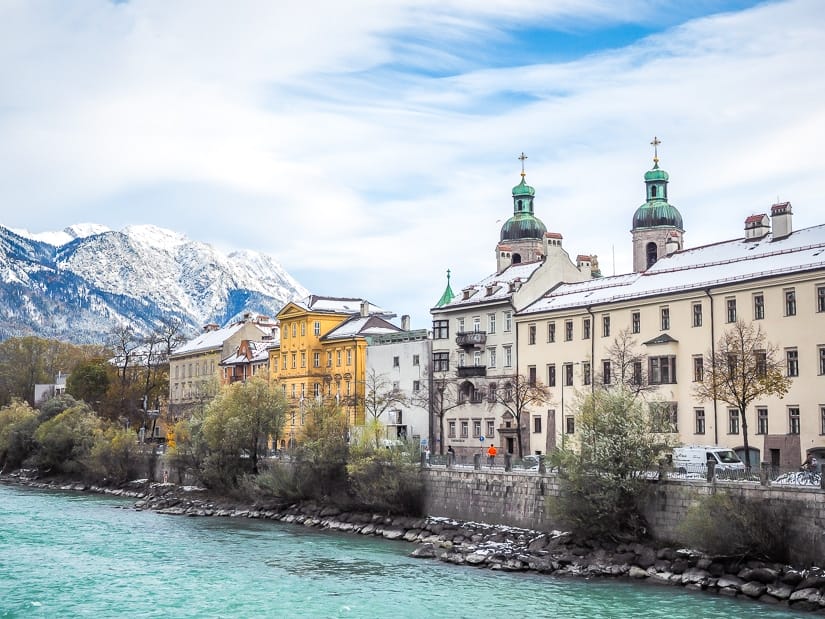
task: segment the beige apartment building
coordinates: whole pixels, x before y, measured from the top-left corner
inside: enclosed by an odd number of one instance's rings
[[[825,224],[793,232],[790,203],[773,205],[770,218],[765,214],[747,217],[744,233],[733,240],[690,249],[665,248],[665,256],[650,255],[644,243],[634,244],[635,264],[645,265],[644,271],[580,283],[562,284],[516,314],[520,373],[536,372],[551,386],[554,396],[546,410],[533,412],[534,419],[548,420],[533,439],[534,444],[558,445],[576,431],[576,401],[579,394],[616,382],[616,361],[609,348],[624,335],[632,354],[639,355],[635,369],[652,388],[643,396],[667,412],[682,444],[716,444],[733,448],[744,458],[741,413],[722,402],[696,399],[693,388],[704,372],[703,359],[724,332],[739,319],[755,324],[779,351],[793,385],[784,398],[770,397],[757,400],[746,410],[751,464],[765,462],[780,466],[798,466],[808,453],[825,457]],[[659,238],[668,243],[670,230],[682,224],[671,217],[660,229]],[[530,330],[546,335],[528,343]],[[639,220],[634,216],[634,238]]]

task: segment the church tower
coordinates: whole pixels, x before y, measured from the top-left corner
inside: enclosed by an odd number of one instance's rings
[[[632,223],[633,255],[633,272],[641,272],[647,270],[661,258],[683,248],[683,237],[684,233],[682,217],[678,210],[668,203],[667,188],[669,176],[667,172],[659,168],[658,145],[662,142],[656,136],[651,143],[654,147],[654,167],[643,175],[646,186],[646,202],[638,208],[634,214]]]
[[[526,184],[525,177],[524,162],[527,157],[523,152],[519,158],[522,163],[521,182],[512,189],[513,207],[513,216],[508,219],[501,228],[500,240],[496,247],[497,272],[501,272],[513,264],[534,262],[543,259],[544,238],[546,228],[543,222],[534,215],[534,207],[533,203],[535,194],[534,188]]]

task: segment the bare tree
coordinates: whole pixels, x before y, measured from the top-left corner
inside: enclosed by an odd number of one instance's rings
[[[721,336],[714,351],[710,351],[704,356],[701,380],[694,387],[695,396],[704,400],[721,400],[739,411],[742,426],[746,465],[750,466],[749,457],[748,429],[746,411],[750,403],[763,396],[785,396],[792,382],[786,375],[784,362],[776,346],[767,342],[761,328],[739,320]]]
[[[503,387],[489,392],[490,407],[497,405],[501,406],[513,417],[517,430],[518,457],[523,458],[523,438],[528,429],[529,413],[532,407],[540,406],[548,402],[551,396],[550,390],[541,382],[529,377],[517,374],[504,378]]]
[[[379,373],[372,367],[365,376],[365,395],[364,399],[365,411],[369,418],[366,424],[370,430],[375,440],[375,447],[378,447],[382,425],[381,418],[384,413],[397,407],[405,405],[409,401],[404,392],[392,383],[385,374]]]
[[[636,396],[649,391],[655,390],[655,386],[650,383],[646,366],[647,357],[637,349],[637,342],[628,328],[618,333],[606,350],[607,358],[610,363],[609,374],[605,374],[605,368],[599,373],[598,381],[603,388],[621,387]]]
[[[438,441],[438,450],[440,455],[444,455],[444,418],[446,413],[464,404],[464,400],[461,398],[459,385],[454,373],[447,369],[435,371],[431,360],[430,363],[423,372],[427,379],[425,383],[427,387],[414,394],[411,398],[411,404],[427,408],[430,412],[430,444],[434,445]],[[438,425],[438,435],[433,425],[433,420]]]

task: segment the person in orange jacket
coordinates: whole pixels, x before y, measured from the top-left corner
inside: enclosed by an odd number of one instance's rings
[[[495,457],[497,453],[497,450],[494,444],[491,444],[487,451],[487,453],[489,460],[489,465],[492,467],[494,464]]]

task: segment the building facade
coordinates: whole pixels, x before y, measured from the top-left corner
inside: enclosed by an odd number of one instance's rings
[[[464,287],[458,295],[453,294],[449,279],[444,295],[430,311],[433,322],[429,385],[431,404],[434,450],[442,454],[450,445],[459,457],[467,457],[486,449],[491,443],[504,453],[516,454],[521,431],[521,443],[525,453],[544,450],[544,445],[533,446],[526,418],[518,420],[502,403],[498,394],[511,391],[521,379],[537,380],[518,367],[518,334],[515,321],[516,313],[562,281],[586,281],[594,277],[592,257],[581,255],[575,265],[562,246],[562,235],[546,230],[545,225],[535,216],[534,205],[535,189],[527,184],[523,168],[521,182],[512,189],[513,214],[502,227],[496,249],[497,271],[479,282]],[[528,336],[535,339],[539,335],[532,331]]]
[[[650,206],[652,186],[661,197],[668,173],[658,169],[658,158],[652,171],[645,175],[648,200],[633,217],[634,273],[577,283],[563,283],[515,314],[519,342],[518,363],[520,373],[537,367],[553,390],[553,398],[544,410],[533,411],[533,416],[548,421],[532,438],[550,449],[576,433],[576,404],[580,395],[621,382],[620,371],[631,372],[650,388],[641,396],[663,413],[681,444],[719,444],[734,449],[745,459],[741,412],[719,400],[705,401],[695,396],[695,386],[703,377],[709,355],[722,335],[740,319],[761,329],[767,343],[777,347],[792,385],[786,396],[758,398],[746,410],[751,464],[763,462],[785,467],[797,466],[809,454],[825,457],[825,225],[794,231],[790,203],[774,204],[769,215],[756,214],[746,218],[744,233],[732,240],[696,248],[682,249],[682,219],[677,210],[666,203]],[[530,341],[530,331],[561,333],[559,337]],[[633,362],[621,368],[619,349]]]
[[[352,427],[364,425],[364,401],[367,336],[396,332],[401,329],[387,321],[394,316],[362,299],[326,297],[311,295],[302,300],[288,303],[277,315],[281,327],[279,343],[269,348],[271,379],[279,383],[290,404],[285,427],[282,448],[293,446],[301,441],[311,403],[331,399],[343,408]]]

